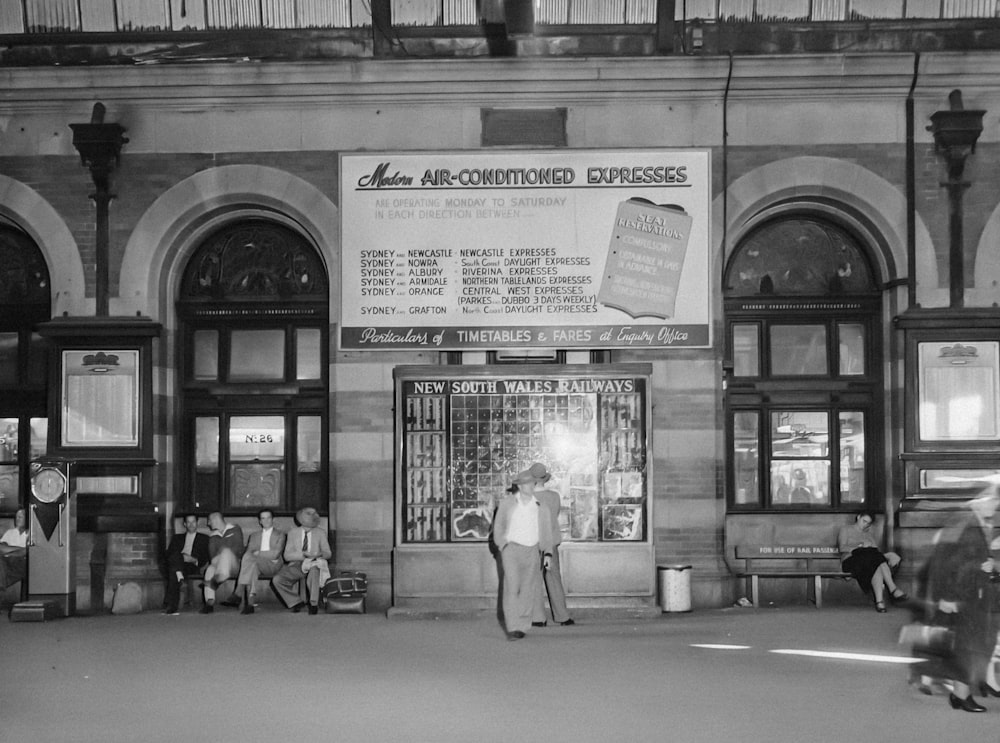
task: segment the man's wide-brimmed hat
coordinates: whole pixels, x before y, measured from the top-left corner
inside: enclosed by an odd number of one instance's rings
[[[552,478],[552,474],[547,469],[543,463],[535,462],[530,466],[529,471],[538,482],[545,482]]]
[[[547,482],[551,477],[551,473],[549,473],[544,465],[536,462],[528,469],[519,473],[513,478],[513,483],[522,484],[530,482]]]

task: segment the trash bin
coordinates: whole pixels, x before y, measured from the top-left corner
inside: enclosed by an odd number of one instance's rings
[[[660,604],[663,612],[686,612],[691,611],[691,588],[690,584],[691,570],[692,565],[668,565],[657,567]]]

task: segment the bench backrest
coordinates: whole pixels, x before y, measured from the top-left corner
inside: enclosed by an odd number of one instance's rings
[[[836,546],[824,545],[736,545],[735,550],[736,559],[765,559],[769,558],[780,559],[792,559],[800,557],[821,558],[827,557],[839,559],[839,552]]]
[[[226,522],[240,526],[243,533],[245,543],[248,539],[250,534],[260,531],[261,528],[255,515],[246,516],[226,516]],[[296,526],[293,516],[276,516],[274,520],[274,526],[286,534]],[[176,515],[173,519],[173,530],[170,534],[178,534],[184,531],[182,519]],[[207,519],[200,516],[198,531],[209,535],[210,530],[207,525]],[[329,518],[321,515],[319,527],[329,531]]]
[[[838,556],[837,541],[839,530],[844,526],[853,522],[855,515],[844,513],[749,513],[729,512],[725,518],[725,562],[735,575],[745,570],[745,559],[778,558],[792,559],[799,558],[819,559],[829,556],[830,560]],[[879,519],[873,527],[873,538],[880,544],[882,539],[883,519]]]

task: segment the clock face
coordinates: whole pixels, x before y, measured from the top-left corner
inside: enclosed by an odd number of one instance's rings
[[[34,477],[32,481],[32,489],[33,493],[38,500],[45,503],[50,503],[56,500],[64,493],[66,485],[66,479],[58,470],[52,469],[41,469]]]

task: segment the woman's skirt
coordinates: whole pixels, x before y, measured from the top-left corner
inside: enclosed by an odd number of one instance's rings
[[[872,592],[871,580],[881,564],[887,562],[884,554],[876,548],[872,547],[855,548],[849,557],[843,561],[842,566],[845,572],[849,572],[857,582],[863,593],[868,594]]]

